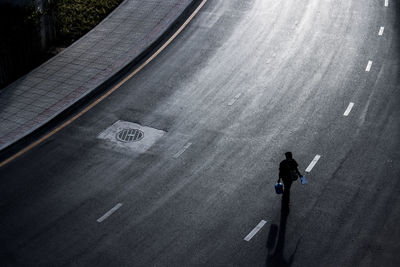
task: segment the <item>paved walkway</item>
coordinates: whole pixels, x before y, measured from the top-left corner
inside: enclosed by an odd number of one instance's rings
[[[197,0],[126,0],[94,29],[65,50],[20,79],[0,91],[0,151],[6,148],[40,128],[61,113],[66,111],[69,107],[90,93],[119,72],[141,54],[150,48],[180,17],[187,8],[194,4]]]

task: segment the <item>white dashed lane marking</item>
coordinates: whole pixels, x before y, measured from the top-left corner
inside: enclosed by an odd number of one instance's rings
[[[180,157],[192,144],[193,143],[188,142],[190,143],[188,143],[180,150],[172,157],[176,158]]]
[[[385,0],[385,5],[384,3],[385,7],[387,7],[389,6],[389,0]]]
[[[250,241],[257,233],[266,223],[266,221],[265,220],[261,220],[259,224],[243,239],[246,241]]]
[[[320,155],[316,155],[305,171],[306,172],[308,172],[309,173],[313,168],[321,157]]]
[[[380,27],[380,29],[378,35],[381,36],[382,36],[384,31],[384,27]]]
[[[350,102],[346,110],[343,115],[346,116],[348,116],[351,111],[352,107],[353,109],[354,103],[352,102]]]
[[[98,219],[97,220],[98,223],[100,223],[106,219],[110,216],[122,206],[122,203],[119,203],[116,205],[111,209],[103,215],[103,216]]]
[[[368,63],[365,71],[368,72],[371,70],[372,62],[373,61],[368,61]]]
[[[228,104],[228,106],[231,106],[232,105],[241,97],[242,93],[240,93],[236,95]]]

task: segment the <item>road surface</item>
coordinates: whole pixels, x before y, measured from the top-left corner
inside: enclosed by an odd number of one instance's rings
[[[300,0],[208,0],[200,12],[176,39],[153,61],[109,97],[67,127],[0,170],[0,230],[1,246],[0,265],[9,266],[400,266],[400,229],[398,225],[400,218],[400,2],[392,0],[338,1]],[[289,212],[281,211],[281,197],[275,194],[273,187],[278,177],[278,166],[286,151],[292,151],[303,173],[308,168],[306,186],[296,182],[292,187]],[[117,121],[143,126],[144,138],[134,144],[101,139],[101,134],[114,133]]]

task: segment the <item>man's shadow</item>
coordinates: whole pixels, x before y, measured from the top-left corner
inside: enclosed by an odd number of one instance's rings
[[[266,261],[266,266],[270,267],[271,266],[280,266],[284,267],[289,266],[293,263],[299,242],[297,243],[295,251],[292,254],[286,261],[283,254],[284,253],[285,241],[286,228],[287,220],[289,213],[290,189],[283,193],[282,197],[280,222],[279,227],[276,224],[272,224],[270,228],[267,244],[268,253]],[[276,238],[277,238],[277,242],[276,243]],[[278,228],[279,228],[279,232],[278,232]],[[278,238],[277,237],[278,233]]]

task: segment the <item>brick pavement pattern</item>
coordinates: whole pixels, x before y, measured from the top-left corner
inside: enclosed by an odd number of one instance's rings
[[[0,151],[28,135],[47,123],[108,80],[131,62],[158,40],[179,17],[195,0],[125,0],[105,19],[88,33],[62,52],[5,88],[0,91]]]

